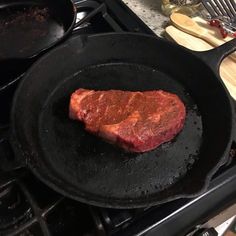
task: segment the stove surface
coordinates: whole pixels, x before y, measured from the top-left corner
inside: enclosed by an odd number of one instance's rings
[[[12,98],[24,72],[29,68],[30,64],[16,64],[6,64],[0,63],[0,69],[3,74],[0,84],[0,101],[1,105],[0,128],[0,155],[2,158],[0,166],[0,235],[30,235],[43,236],[80,235],[84,236],[93,235],[151,235],[172,236],[184,235],[197,229],[201,229],[201,225],[236,201],[236,145],[232,144],[232,149],[227,164],[221,167],[212,180],[209,187],[205,193],[194,199],[181,199],[158,206],[143,209],[123,210],[101,208],[87,205],[66,198],[55,192],[43,184],[25,169],[14,169],[11,161],[14,157],[8,142],[9,117],[11,106]],[[83,6],[76,17],[78,22],[92,12],[97,12],[95,13],[74,30],[73,34],[90,34],[106,32],[137,32],[155,35],[125,4],[118,0],[110,0],[104,1],[94,0],[76,1],[84,5]]]

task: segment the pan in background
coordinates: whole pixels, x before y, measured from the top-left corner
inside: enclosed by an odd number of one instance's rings
[[[17,0],[19,1],[11,0],[0,0],[0,35],[1,39],[0,50],[0,61],[10,59],[28,59],[34,57],[57,44],[66,38],[71,34],[72,30],[78,27],[91,17],[104,8],[104,4],[99,4],[92,1],[80,1],[74,2],[71,0]],[[84,11],[92,8],[93,10],[87,15],[86,15],[76,23],[77,11],[81,12],[83,8]]]
[[[76,12],[71,1],[59,0],[60,1],[36,0],[24,0],[16,1],[8,0],[0,2],[0,17],[1,41],[0,50],[1,52],[0,57],[1,59],[18,58],[28,58],[34,56],[44,49],[52,46],[64,37],[66,33],[71,31],[76,17]]]

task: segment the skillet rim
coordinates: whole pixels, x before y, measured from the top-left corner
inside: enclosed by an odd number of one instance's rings
[[[144,201],[145,198],[141,198],[141,203],[138,199],[137,201],[129,200],[123,201],[111,198],[109,203],[105,202],[100,199],[98,200],[94,194],[96,199],[91,198],[87,199],[83,197],[76,195],[76,191],[73,191],[74,187],[70,189],[74,192],[66,191],[56,183],[51,180],[56,176],[48,175],[44,176],[43,171],[38,171],[37,167],[31,165],[31,163],[25,163],[28,168],[33,172],[35,176],[47,185],[58,192],[66,196],[78,201],[89,204],[102,207],[108,207],[112,208],[121,209],[137,208],[151,206],[164,203],[175,200],[181,198],[192,198],[198,196],[206,190],[212,177],[216,172],[225,162],[225,157],[227,153],[228,153],[232,143],[232,138],[234,123],[234,112],[232,100],[230,96],[228,91],[224,85],[218,74],[211,68],[212,71],[218,79],[221,84],[228,101],[231,108],[231,117],[230,130],[229,140],[224,151],[224,153],[216,165],[212,167],[211,171],[208,173],[202,186],[199,190],[192,194],[180,193],[173,196],[168,197],[162,200],[155,201],[149,196],[148,200]],[[12,144],[13,150],[16,154],[21,152],[20,158],[24,157],[24,152],[21,147],[19,140],[17,139],[17,135],[14,127],[16,123],[14,115],[14,110],[16,110],[17,97],[19,96],[21,89],[24,85],[25,78],[32,72],[37,65],[40,65],[42,61],[49,57],[52,52],[59,50],[65,46],[68,42],[65,42],[48,53],[43,56],[35,63],[30,68],[25,74],[16,91],[14,96],[13,103],[11,111],[11,130],[10,134],[11,134],[10,140]],[[194,51],[192,51],[181,46],[157,37],[144,34],[128,33],[123,32],[121,33],[106,33],[98,34],[87,36],[88,35],[73,36],[72,39],[75,37],[81,39],[84,43],[88,38],[93,38],[116,35],[125,35],[129,37],[138,36],[146,38],[152,38],[163,42],[170,45],[170,47],[175,47],[193,55],[199,59],[199,54]],[[50,180],[46,178],[49,176]],[[205,61],[203,62],[207,65]]]

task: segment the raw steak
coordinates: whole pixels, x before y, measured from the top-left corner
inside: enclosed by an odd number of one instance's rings
[[[122,91],[118,90],[98,91],[83,89],[77,89],[71,96],[69,114],[70,118],[84,122],[86,130],[104,139],[109,142],[117,145],[131,152],[143,152],[151,150],[163,143],[171,140],[176,134],[180,132],[184,124],[186,114],[185,107],[181,100],[174,94],[160,90],[152,91],[138,92]]]

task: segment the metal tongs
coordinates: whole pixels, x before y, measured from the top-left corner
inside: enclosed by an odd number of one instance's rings
[[[236,0],[202,0],[202,3],[205,8],[208,12],[210,16],[210,23],[211,25],[219,28],[221,33],[223,37],[226,37],[228,34],[232,36],[236,37]]]

